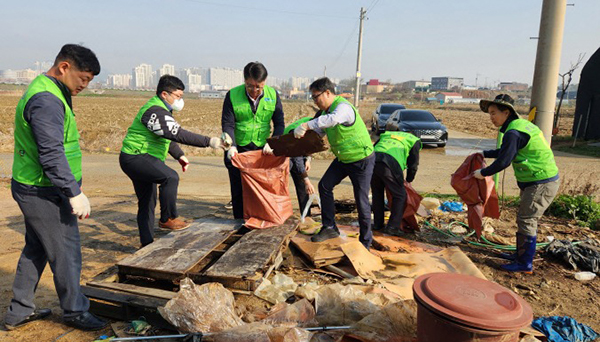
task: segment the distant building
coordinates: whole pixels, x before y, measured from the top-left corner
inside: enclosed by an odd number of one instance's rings
[[[498,88],[502,91],[527,91],[528,89],[528,84],[524,83],[512,82],[503,82],[499,83]]]
[[[421,91],[429,89],[431,87],[431,83],[430,81],[420,80],[413,80],[409,81],[403,82],[399,84],[400,89],[405,90],[416,90]]]
[[[292,77],[289,79],[291,86],[291,88],[297,90],[303,90],[308,89],[309,85],[313,82],[310,78],[304,77]]]
[[[132,75],[130,74],[110,74],[112,75],[108,75],[107,83],[107,87],[113,89],[130,89],[131,87],[132,79]]]
[[[154,74],[151,65],[143,63],[133,68],[132,73],[132,87],[135,89],[142,89],[151,90],[154,86]]]
[[[158,70],[158,74],[159,78],[163,76],[164,75],[170,75],[175,76],[175,65],[165,64]]]
[[[445,90],[454,90],[452,89],[459,90],[463,88],[464,82],[464,78],[448,77],[432,77],[431,82],[431,86],[430,90],[434,91]]]
[[[435,97],[439,102],[441,104],[449,103],[453,103],[455,99],[461,99],[463,98],[461,94],[460,93],[452,92],[440,92],[435,95]]]
[[[209,68],[208,75],[209,73],[209,83],[214,89],[218,89],[227,90],[239,85],[244,82],[242,69],[240,70],[229,68]]]
[[[360,88],[362,89],[360,90],[368,94],[379,93],[381,93],[385,91],[390,87],[390,83],[381,82],[377,79],[372,79],[367,82],[366,86]]]
[[[227,91],[223,90],[204,90],[200,92],[200,98],[204,98],[205,99],[210,98],[214,98],[218,99],[225,98]]]
[[[198,93],[204,89],[203,82],[204,80],[201,74],[201,68],[188,68],[186,69],[182,69],[177,72],[176,76],[180,78],[184,84],[186,92],[194,93]]]

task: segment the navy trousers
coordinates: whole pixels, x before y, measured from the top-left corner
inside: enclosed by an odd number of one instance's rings
[[[368,248],[372,242],[371,219],[371,207],[369,201],[369,193],[371,180],[375,163],[375,153],[357,162],[347,164],[340,162],[337,158],[332,162],[320,181],[318,186],[321,201],[322,217],[322,222],[324,227],[336,227],[335,218],[335,208],[333,190],[343,179],[349,176],[353,186],[354,197],[357,207],[359,217],[360,235],[359,239],[363,245]]]

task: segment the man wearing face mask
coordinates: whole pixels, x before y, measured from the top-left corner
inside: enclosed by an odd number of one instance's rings
[[[100,330],[108,324],[89,312],[89,301],[81,291],[80,279],[82,256],[77,218],[82,219],[87,218],[91,211],[90,203],[81,188],[82,176],[82,155],[79,143],[79,135],[73,110],[72,97],[78,95],[100,71],[100,64],[95,54],[89,49],[80,45],[68,44],[63,46],[49,71],[33,79],[16,107],[14,138],[15,142],[11,187],[12,195],[23,213],[25,224],[25,245],[19,260],[13,285],[13,296],[4,321],[5,326],[9,331],[52,314],[50,309],[37,309],[34,303],[35,291],[46,264],[50,264],[65,323],[82,330]]]
[[[209,147],[217,149],[223,146],[220,138],[213,138],[193,133],[183,129],[172,115],[172,111],[180,111],[184,108],[183,91],[186,87],[179,78],[169,75],[165,75],[160,78],[155,96],[148,101],[139,111],[128,131],[123,143],[119,160],[122,169],[132,181],[138,201],[137,223],[142,247],[153,242],[153,236],[157,190],[155,185],[159,185],[159,198],[161,210],[159,227],[172,230],[179,230],[187,228],[189,224],[178,218],[176,203],[179,178],[177,172],[167,166],[164,162],[168,153],[181,164],[184,173],[187,169],[190,163],[177,143],[200,147]]]
[[[282,134],[285,128],[283,108],[280,97],[274,89],[266,85],[267,71],[263,64],[258,62],[252,62],[245,65],[243,73],[245,83],[230,90],[225,97],[222,113],[222,131],[232,136],[233,144],[226,154],[224,162],[229,174],[233,214],[235,219],[243,219],[243,197],[240,171],[232,165],[231,158],[237,153],[262,149],[264,154],[274,154],[266,140],[271,134],[271,120],[273,124],[273,136],[278,136]]]

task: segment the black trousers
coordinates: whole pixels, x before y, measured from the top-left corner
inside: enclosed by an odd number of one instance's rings
[[[386,226],[390,228],[400,229],[407,195],[404,185],[404,177],[402,173],[398,174],[393,173],[391,169],[383,162],[376,162],[371,182],[372,198],[372,207],[374,215],[374,227],[379,228],[383,228],[384,222],[384,204],[385,188],[387,187],[391,193],[392,197],[392,205],[390,209],[390,217]]]
[[[160,220],[165,223],[169,218],[176,218],[178,215],[176,206],[179,177],[176,171],[170,168],[161,160],[148,154],[132,155],[121,153],[119,159],[120,165],[124,173],[132,180],[135,192],[138,199],[137,221],[142,247],[153,242],[155,213],[157,190],[156,184],[159,184]]]
[[[322,214],[322,223],[324,227],[335,227],[335,208],[333,192],[334,187],[347,177],[351,180],[359,217],[360,235],[359,240],[364,246],[368,248],[372,242],[371,219],[371,208],[368,197],[375,159],[374,153],[369,156],[356,162],[347,164],[340,162],[337,158],[332,162],[320,181],[318,187],[321,200]]]
[[[307,204],[309,198],[304,181],[302,174],[302,170],[305,170],[304,166],[305,162],[305,157],[294,157],[290,159],[290,174],[295,186],[297,196],[301,215]],[[310,217],[310,209],[306,217]]]
[[[243,196],[242,187],[241,174],[238,168],[234,167],[231,162],[227,157],[227,153],[225,153],[224,159],[224,163],[228,171],[230,182],[230,188],[234,219],[243,219]],[[250,151],[262,149],[262,147],[258,147],[253,144],[243,146],[237,146],[238,153],[242,153]]]

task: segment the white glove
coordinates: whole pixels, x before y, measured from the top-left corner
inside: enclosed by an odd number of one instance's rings
[[[230,160],[236,155],[238,151],[236,146],[232,146],[228,151],[227,154],[227,158]]]
[[[274,151],[273,150],[269,145],[270,144],[266,143],[263,148],[263,154],[268,155],[273,155]]]
[[[222,139],[217,137],[214,137],[210,138],[209,146],[213,149],[223,148],[224,146]]]
[[[481,173],[481,169],[479,169],[475,171],[474,170],[473,175],[476,179],[483,180],[485,179],[485,175],[484,177]]]
[[[295,128],[294,131],[294,137],[298,139],[302,138],[305,134],[307,130],[307,129],[304,125],[306,124],[302,124]]]
[[[89,200],[82,191],[79,195],[69,198],[69,201],[72,208],[72,213],[80,219],[88,218],[91,212],[91,208]]]
[[[223,142],[223,148],[226,150],[230,150],[228,149],[232,146],[233,142],[232,138],[230,137],[228,133],[224,132],[223,132],[221,136],[222,144]]]

